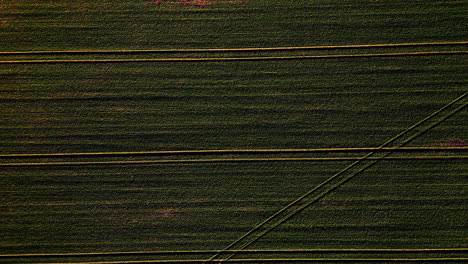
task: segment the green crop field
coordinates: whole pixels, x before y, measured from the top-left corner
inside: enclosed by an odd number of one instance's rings
[[[214,263],[224,261],[228,263],[399,263],[408,262],[431,263],[463,262],[468,260],[468,171],[466,151],[468,138],[467,1],[449,0],[250,0],[228,1],[74,0],[1,0],[0,13],[0,263]],[[300,49],[261,49],[280,47],[309,47]]]

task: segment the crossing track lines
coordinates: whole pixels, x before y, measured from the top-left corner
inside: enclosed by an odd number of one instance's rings
[[[141,54],[164,53],[227,53],[250,52],[265,52],[288,51],[326,50],[340,50],[363,49],[399,48],[422,47],[459,46],[468,45],[468,42],[435,42],[433,43],[405,43],[385,44],[363,45],[317,46],[295,47],[277,47],[255,48],[247,48],[203,49],[177,49],[155,50],[92,50],[70,51],[28,51],[6,52],[0,52],[0,56],[38,55],[75,55],[98,54]]]
[[[447,258],[429,259],[425,259],[405,259],[405,261],[417,261],[425,263],[430,260],[437,261],[444,263],[450,261],[462,261],[466,259],[457,259],[453,258],[451,259]],[[303,261],[307,261],[304,259],[282,259],[278,260],[268,259],[270,260],[263,260],[267,262],[277,261],[279,263],[290,262]],[[375,160],[373,161],[393,159],[390,157],[383,156],[385,157],[370,157],[364,158],[367,160]],[[378,259],[373,259],[377,261],[376,262],[380,261],[384,261],[386,262],[391,261],[402,262],[403,259],[397,259],[393,260],[385,259],[386,260]],[[381,149],[383,148],[377,148],[379,149],[370,150],[368,151],[377,152],[387,152]],[[229,251],[225,250],[221,253],[241,253],[238,251]],[[156,261],[152,261],[148,263],[173,263],[175,262],[166,262],[162,261],[158,262]],[[235,259],[230,259],[228,260],[222,260],[228,262],[235,262]],[[318,259],[306,259],[312,261],[325,261]],[[175,263],[190,263],[192,261],[184,262],[180,262],[181,260],[176,260],[174,261],[180,261]],[[335,261],[339,263],[345,261],[344,259],[340,259]],[[250,261],[256,262],[261,261],[261,259],[254,259]],[[364,261],[368,262],[370,259],[364,260],[361,259],[357,261]],[[308,56],[310,57],[325,57],[323,56]],[[237,260],[243,262],[249,260]],[[380,56],[386,54],[376,54]],[[340,55],[331,55],[334,56],[342,56]],[[219,162],[227,162],[225,160]],[[218,253],[221,251],[211,253]],[[329,259],[328,259],[328,261],[334,261]],[[355,55],[360,57],[361,55]],[[275,57],[269,57],[270,59]],[[444,159],[449,157],[443,157]],[[153,162],[152,160],[147,162]],[[232,162],[238,162],[237,160]],[[215,259],[214,262],[218,262]],[[354,55],[347,55],[350,56],[354,56]],[[107,263],[112,263],[110,262],[104,262]],[[130,262],[124,262],[127,263],[132,263]],[[416,56],[421,56],[420,54]],[[67,153],[63,155],[68,155]],[[428,158],[427,156],[423,158]],[[203,263],[202,261],[198,263]],[[467,52],[462,53],[466,54]],[[367,55],[369,54],[362,54]],[[353,158],[355,160],[357,159]],[[353,260],[356,261],[356,259]],[[417,55],[412,55],[415,56]],[[284,57],[287,58],[289,57]],[[219,58],[222,59],[224,58]],[[247,58],[250,59],[252,58]],[[110,154],[113,155],[115,154]],[[119,155],[121,154],[116,154]],[[155,154],[158,155],[160,154]],[[141,161],[144,162],[146,161]],[[179,162],[181,161],[176,161]]]
[[[215,155],[236,155],[259,154],[304,154],[325,153],[329,154],[336,153],[348,153],[377,152],[401,152],[405,153],[410,152],[460,152],[467,151],[468,147],[390,147],[384,148],[369,147],[365,148],[328,148],[306,149],[243,149],[221,150],[191,150],[169,151],[157,151],[135,152],[106,152],[84,153],[41,153],[19,154],[0,154],[0,159],[42,158],[49,158],[98,157],[124,157],[147,156],[192,156]]]
[[[392,152],[387,152],[373,160],[367,160],[376,152],[370,152],[360,159],[354,162],[287,205],[242,235],[226,247],[225,250],[236,249],[241,250],[246,248],[256,241],[264,236],[280,225],[299,213],[323,197],[330,193],[362,172],[390,154]],[[464,94],[456,98],[449,103],[382,144],[379,148],[387,147],[392,144],[397,144],[398,147],[402,147],[463,109],[467,106],[465,99],[468,93]],[[220,263],[232,258],[236,253],[227,254],[223,253],[217,253],[210,257],[206,262],[216,262]],[[433,121],[426,125],[418,131],[417,129],[435,117],[440,119]],[[412,135],[408,135],[411,131]]]
[[[62,60],[4,60],[0,61],[0,65],[11,65],[18,64],[22,65],[29,64],[92,64],[115,63],[179,63],[181,62],[186,63],[195,62],[193,63],[210,62],[225,62],[248,61],[279,61],[302,60],[313,60],[336,59],[346,59],[369,58],[405,57],[430,56],[443,56],[464,55],[468,54],[468,51],[444,51],[442,52],[418,52],[396,53],[389,53],[359,54],[337,55],[326,55],[304,56],[283,56],[261,57],[234,57],[212,58],[166,58],[144,59],[91,59],[75,60],[77,59],[69,60],[64,59]]]

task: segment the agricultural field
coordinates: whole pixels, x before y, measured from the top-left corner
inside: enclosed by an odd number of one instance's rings
[[[468,261],[467,191],[468,93],[466,17],[468,2],[451,0],[318,0],[160,1],[144,0],[2,0],[0,10],[0,263],[235,263],[392,263],[399,262],[440,263]]]

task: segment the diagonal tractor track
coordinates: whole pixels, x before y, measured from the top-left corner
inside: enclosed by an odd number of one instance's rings
[[[234,241],[223,250],[241,250],[245,249],[280,225],[299,213],[309,206],[336,189],[340,186],[386,157],[392,152],[380,152],[372,151],[367,154],[332,176],[317,186],[278,211]],[[465,93],[438,110],[413,125],[387,141],[378,147],[378,149],[392,146],[395,147],[402,147],[463,109],[467,106],[467,97],[468,93]],[[210,262],[220,263],[232,258],[237,253],[226,253],[222,251],[215,254],[205,261]],[[368,159],[372,157],[377,157],[374,159]]]

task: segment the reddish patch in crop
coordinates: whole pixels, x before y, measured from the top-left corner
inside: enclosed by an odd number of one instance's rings
[[[175,209],[169,208],[171,209],[166,209],[157,211],[151,214],[149,218],[173,218],[177,216],[177,215],[181,212]]]
[[[168,7],[183,6],[199,8],[206,8],[214,5],[223,4],[235,5],[236,4],[242,4],[246,2],[248,0],[232,0],[228,1],[224,0],[152,0],[153,3],[158,7],[166,6]]]
[[[463,139],[457,138],[452,138],[450,139],[449,139],[445,142],[432,144],[435,146],[442,147],[463,147],[467,146],[467,144]]]

